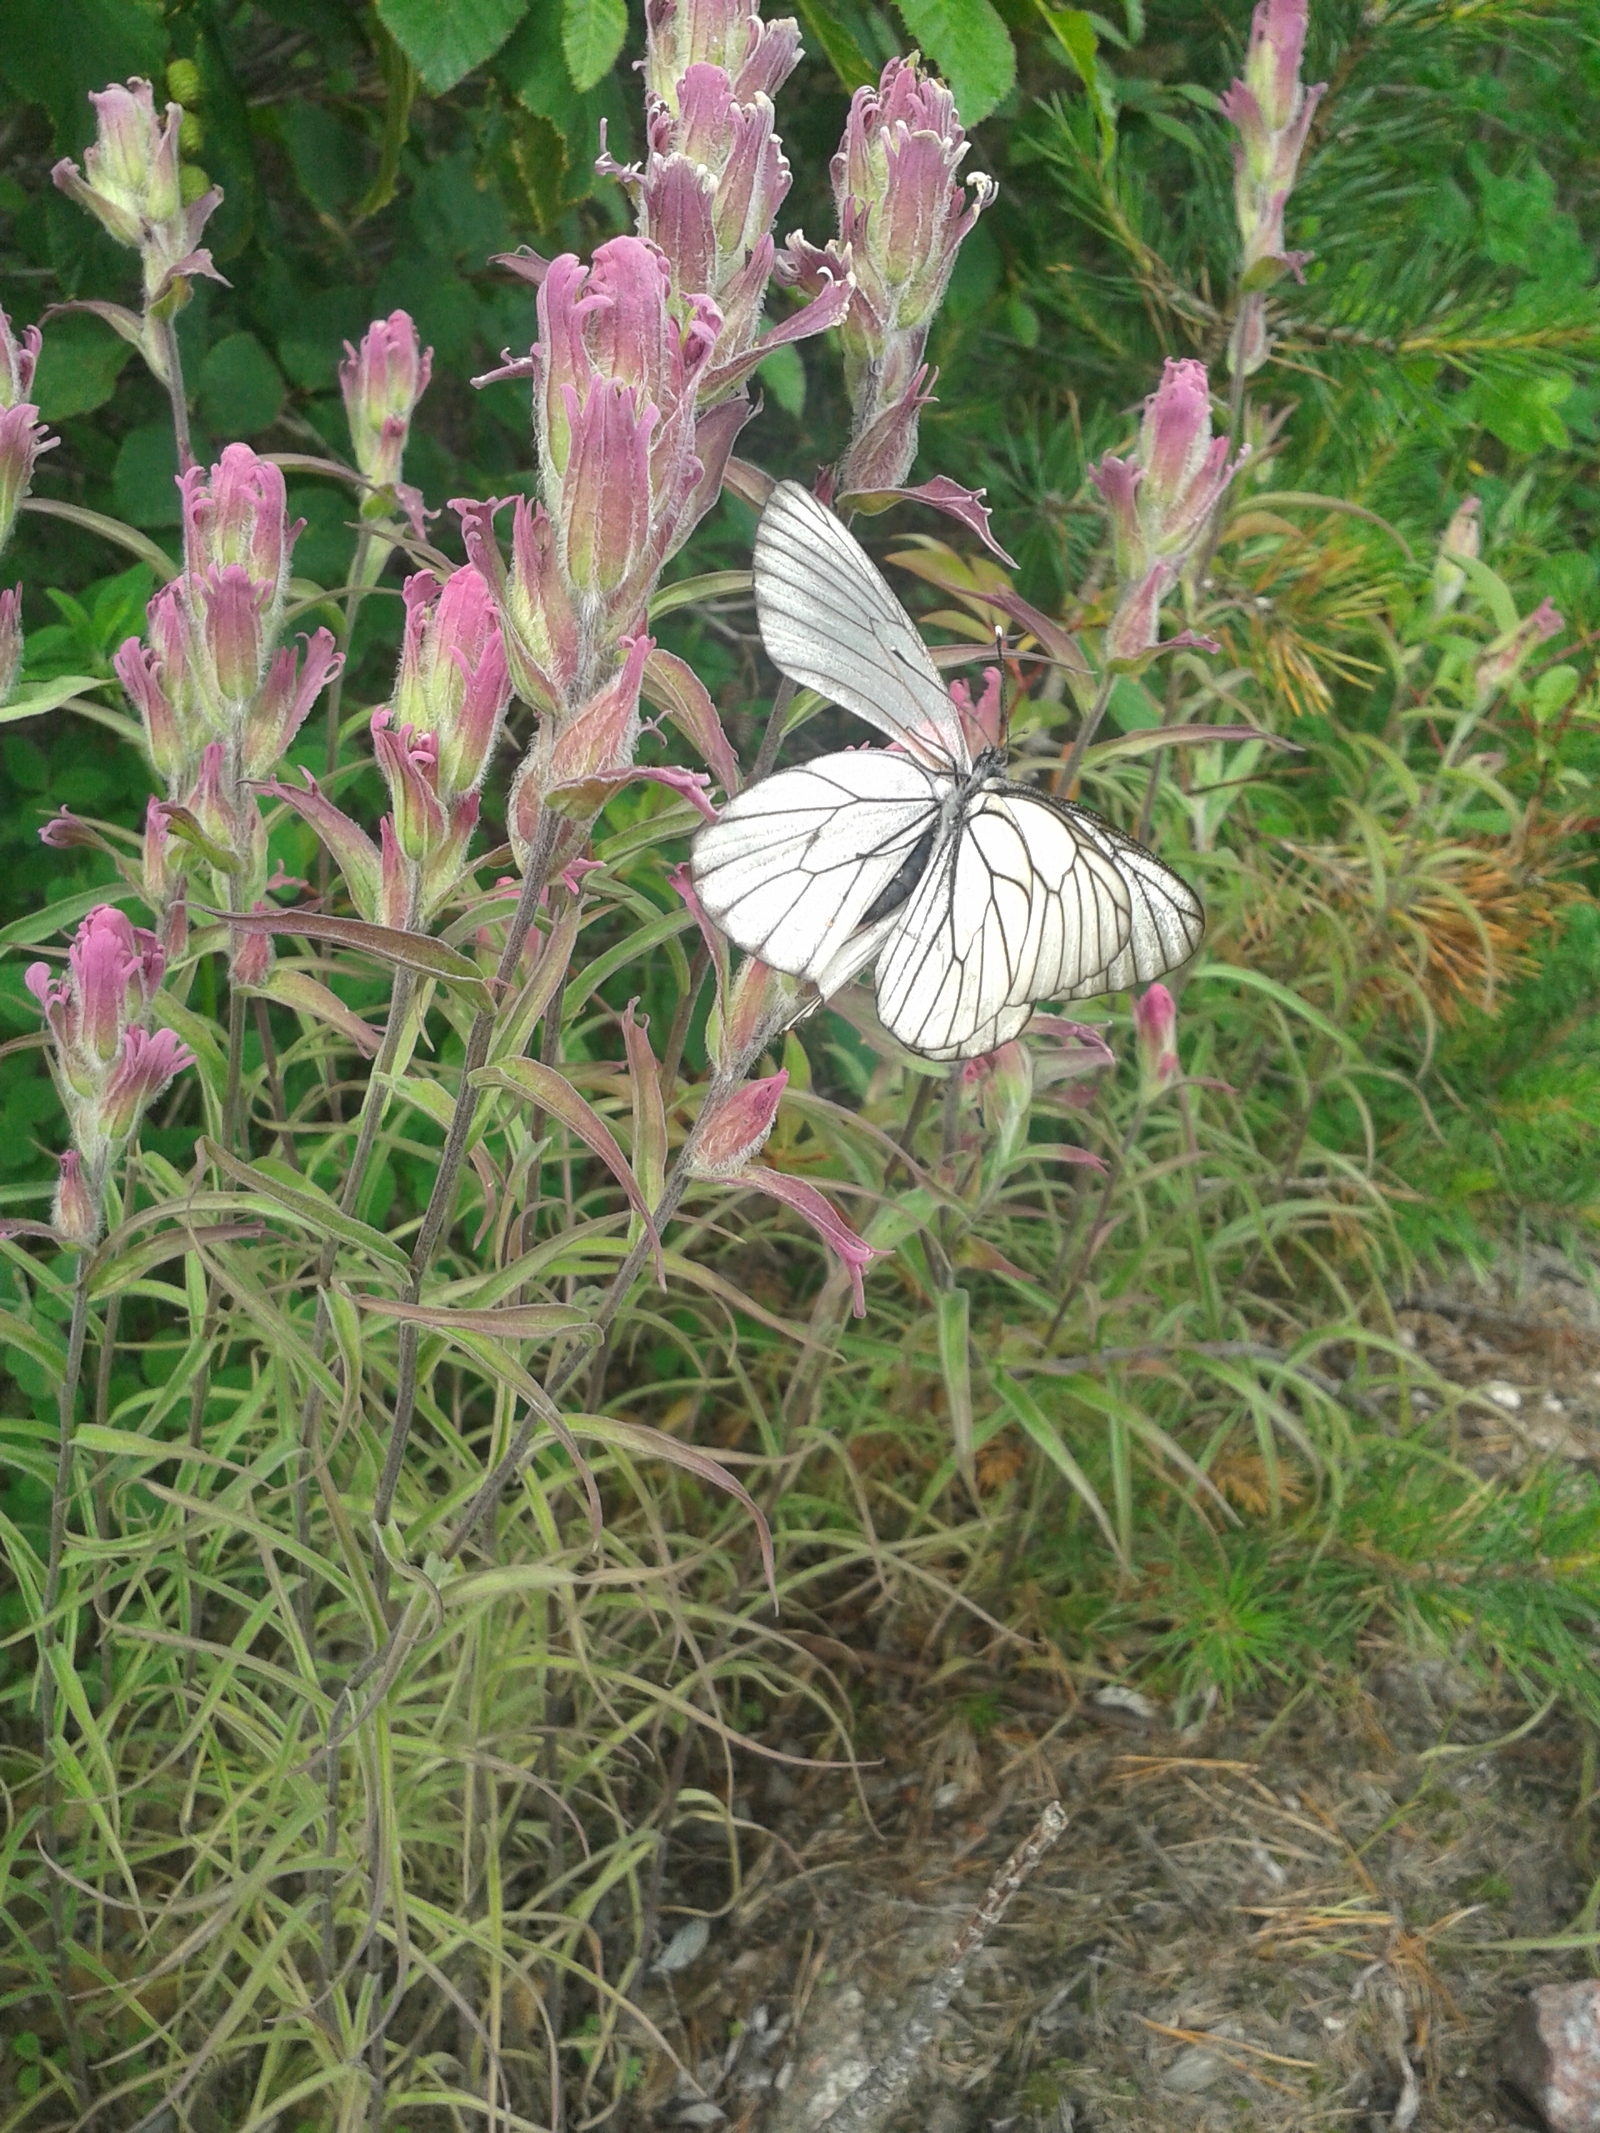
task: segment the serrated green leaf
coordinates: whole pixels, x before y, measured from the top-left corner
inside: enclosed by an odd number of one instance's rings
[[[1013,87],[1016,74],[1015,50],[1004,22],[990,0],[897,0],[900,12],[919,47],[944,78],[954,97],[963,125],[974,126],[996,109]]]
[[[498,51],[527,12],[528,0],[378,0],[378,17],[416,69],[426,87],[435,94],[446,92]]]
[[[580,93],[594,88],[611,71],[622,48],[627,32],[626,0],[563,0],[562,45],[572,82]]]

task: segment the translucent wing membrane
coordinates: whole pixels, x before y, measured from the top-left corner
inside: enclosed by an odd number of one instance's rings
[[[877,749],[834,754],[766,778],[737,796],[693,841],[692,868],[697,892],[709,916],[738,947],[778,968],[833,988],[870,956],[889,916],[913,894],[933,850],[948,790],[909,758]],[[869,927],[858,959],[840,956]]]
[[[970,767],[970,756],[955,708],[917,629],[872,562],[836,516],[796,483],[779,483],[762,514],[754,551],[754,579],[759,624],[766,649],[782,673],[846,708],[895,739],[930,769],[956,774]]]
[[[884,949],[877,970],[878,1013],[891,1034],[926,1057],[952,1059],[985,1053],[1023,1029],[1037,1000],[1088,997],[1154,978],[1192,954],[1204,930],[1201,908],[1189,889],[1157,860],[1086,811],[1057,805],[1017,785],[981,787],[955,833],[927,870]]]

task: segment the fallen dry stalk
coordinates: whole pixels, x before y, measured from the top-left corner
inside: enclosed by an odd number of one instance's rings
[[[1068,1818],[1059,1801],[1048,1803],[1028,1839],[1013,1852],[954,1941],[948,1961],[925,1985],[905,2017],[898,2034],[880,2065],[838,2107],[825,2122],[831,2133],[872,2133],[886,2118],[912,2080],[919,2057],[935,2036],[940,2020],[965,1979],[967,1967],[999,1923],[1010,1902],[1066,1828]]]

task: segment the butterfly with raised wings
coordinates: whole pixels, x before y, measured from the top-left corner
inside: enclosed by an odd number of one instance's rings
[[[691,874],[704,910],[738,948],[815,985],[825,998],[874,961],[878,1019],[899,1042],[933,1061],[980,1056],[1019,1034],[1040,1001],[1082,999],[1155,979],[1192,956],[1204,932],[1204,911],[1191,888],[1149,852],[1092,812],[1007,778],[1002,749],[971,750],[958,710],[912,620],[842,521],[796,483],[777,485],[761,518],[754,550],[755,595],[763,644],[781,672],[888,733],[893,747],[849,749],[767,776],[735,796],[693,840]]]

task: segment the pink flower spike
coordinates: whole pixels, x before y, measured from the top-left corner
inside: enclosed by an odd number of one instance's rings
[[[271,593],[256,583],[244,567],[236,564],[210,569],[191,595],[198,593],[197,603],[203,616],[207,648],[221,698],[235,715],[255,694],[261,683],[264,651],[263,608]]]
[[[1155,983],[1133,1002],[1133,1009],[1142,1099],[1148,1103],[1181,1079],[1181,1068],[1176,1048],[1176,1003],[1170,991],[1162,984]]]
[[[786,1070],[741,1086],[719,1104],[701,1130],[691,1164],[697,1176],[724,1179],[743,1169],[760,1151],[771,1134],[788,1078]]]
[[[283,471],[242,443],[229,444],[213,468],[192,467],[179,477],[183,509],[185,568],[192,579],[203,580],[207,572],[234,564],[245,570],[258,589],[270,621],[266,634],[274,636],[289,573],[292,549],[304,522],[289,523]]]
[[[1261,0],[1254,12],[1245,69],[1245,82],[1255,98],[1267,129],[1280,133],[1296,118],[1302,92],[1300,78],[1309,11],[1308,0]]]
[[[865,1316],[863,1271],[874,1259],[891,1255],[869,1244],[845,1223],[824,1196],[812,1184],[759,1163],[737,1175],[737,1184],[758,1190],[792,1208],[814,1227],[844,1266],[852,1286],[854,1316]]]
[[[400,481],[404,451],[414,411],[431,378],[432,350],[420,351],[416,326],[407,312],[397,309],[385,320],[373,321],[357,350],[345,342],[345,360],[339,365],[339,376],[357,467],[367,479],[381,487],[391,487]]]

